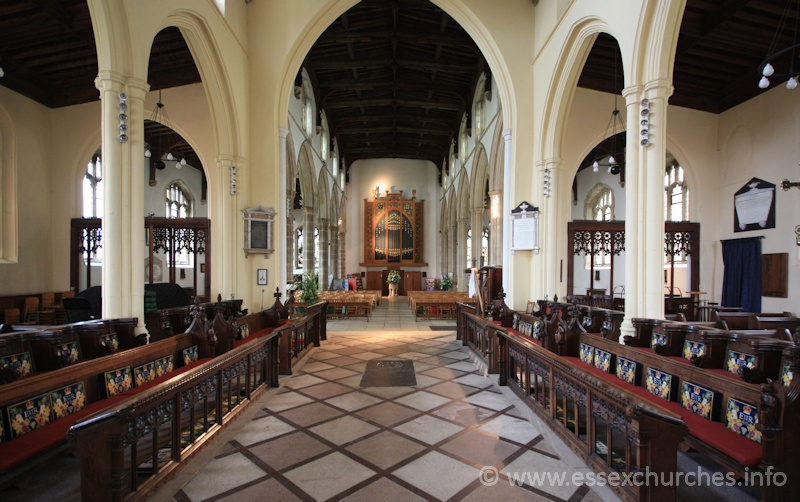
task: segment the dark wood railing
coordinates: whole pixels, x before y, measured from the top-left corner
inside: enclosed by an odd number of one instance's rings
[[[191,371],[145,390],[74,425],[67,435],[81,464],[81,487],[83,500],[110,500],[119,501],[143,498],[152,493],[159,484],[181,466],[181,462],[191,457],[268,388],[278,386],[278,343],[280,331],[243,345],[198,366]]]

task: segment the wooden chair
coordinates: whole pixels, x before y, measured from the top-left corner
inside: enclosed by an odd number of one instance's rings
[[[42,299],[41,300],[41,309],[51,309],[55,308],[55,292],[43,292],[41,295]]]
[[[40,302],[38,297],[25,297],[24,307],[22,313],[23,322],[30,323],[38,322],[38,318],[36,313],[39,309],[39,304]]]
[[[21,314],[19,309],[15,308],[11,309],[6,309],[4,312],[4,323],[9,325],[13,324],[17,324],[20,322]]]

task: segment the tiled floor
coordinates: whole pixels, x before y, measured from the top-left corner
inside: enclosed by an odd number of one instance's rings
[[[157,500],[351,500],[592,500],[616,498],[609,491],[585,486],[545,484],[513,486],[502,476],[496,484],[481,484],[481,469],[488,468],[490,472],[560,472],[589,471],[564,446],[525,409],[515,408],[513,395],[501,389],[471,361],[471,354],[455,340],[455,331],[432,331],[429,325],[455,325],[452,320],[415,321],[404,297],[385,301],[369,321],[337,320],[328,323],[328,340],[309,354],[291,377],[283,378],[279,389],[272,390],[158,493]],[[413,360],[417,385],[410,387],[359,387],[368,360]]]

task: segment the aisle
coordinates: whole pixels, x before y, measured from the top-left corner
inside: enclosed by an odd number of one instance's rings
[[[588,470],[574,457],[568,462],[554,449],[549,431],[528,421],[494,382],[480,373],[452,331],[433,331],[430,326],[454,325],[454,320],[415,321],[403,297],[384,301],[370,321],[330,321],[327,341],[313,351],[290,378],[281,379],[280,388],[270,391],[210,447],[160,492],[156,500],[465,500],[598,500],[597,494],[585,486],[561,486],[513,487],[503,478],[493,486],[483,486],[478,476],[485,465],[502,471],[567,473]],[[361,386],[389,384],[394,386]]]
[[[408,304],[408,298],[403,296],[383,297],[380,305],[374,310],[368,321],[359,318],[341,319],[328,319],[328,331],[359,331],[376,330],[411,331],[431,332],[430,326],[455,326],[455,319],[422,319],[417,321],[411,308]]]

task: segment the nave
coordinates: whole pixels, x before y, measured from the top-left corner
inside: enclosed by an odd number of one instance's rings
[[[155,501],[289,500],[553,500],[586,501],[619,499],[606,487],[540,485],[512,487],[504,477],[491,487],[480,484],[480,468],[492,466],[502,473],[540,472],[557,474],[590,473],[590,469],[508,389],[497,385],[497,376],[486,376],[470,351],[455,339],[454,320],[416,320],[404,297],[384,298],[369,320],[329,320],[328,339],[292,368],[294,375],[281,377],[279,388],[268,391],[156,494]],[[67,457],[31,480],[27,489],[2,493],[3,501],[80,500],[77,460]],[[372,378],[367,387],[361,387],[370,361],[413,361],[413,383],[406,372],[400,380]],[[711,492],[699,487],[679,487],[679,499],[740,500],[755,500],[742,491]],[[679,455],[681,469],[694,472],[698,467],[689,456]]]

